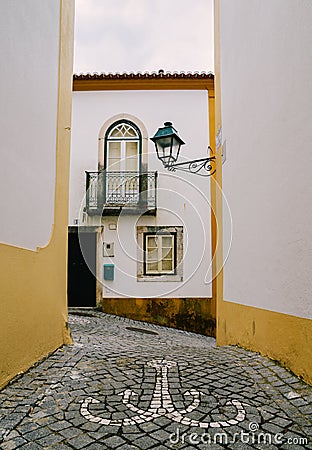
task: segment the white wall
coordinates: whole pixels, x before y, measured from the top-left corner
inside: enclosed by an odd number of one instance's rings
[[[30,249],[48,244],[53,223],[54,207],[56,128],[58,73],[59,18],[59,2],[52,0],[1,0],[0,27],[1,54],[0,89],[0,119],[1,151],[0,177],[2,186],[0,200],[0,242]]]
[[[261,0],[221,0],[221,79],[223,138],[226,142],[227,160],[223,168],[224,191],[229,203],[233,219],[233,240],[230,255],[225,267],[225,287],[224,296],[226,300],[306,318],[312,317],[312,279],[311,275],[312,259],[311,207],[312,189],[311,179],[312,153],[311,149],[312,135],[311,109],[312,97],[312,2],[308,0],[272,0],[268,2]]]
[[[118,220],[118,231],[108,230],[108,224],[114,222],[118,218],[108,218],[104,220],[104,241],[115,242],[115,257],[111,260],[115,265],[115,282],[106,282],[103,293],[107,296],[157,297],[162,296],[174,297],[206,297],[211,295],[210,280],[211,275],[210,268],[211,257],[210,238],[210,203],[209,179],[181,172],[169,174],[157,159],[154,148],[154,144],[149,141],[148,171],[159,171],[158,184],[158,209],[156,217],[141,217],[121,216]],[[98,158],[98,134],[103,124],[110,118],[118,114],[130,114],[142,121],[151,138],[164,121],[171,120],[183,140],[188,144],[181,148],[182,158],[191,159],[204,157],[209,143],[208,120],[208,104],[207,91],[118,91],[114,92],[73,92],[73,125],[71,163],[70,204],[70,223],[81,216],[80,209],[84,201],[85,189],[84,170],[97,170]],[[137,260],[136,225],[184,225],[184,282],[137,282]],[[96,218],[88,223],[100,224],[100,218]],[[111,262],[106,257],[102,263]]]

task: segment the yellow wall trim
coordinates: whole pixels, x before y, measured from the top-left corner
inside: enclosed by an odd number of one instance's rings
[[[284,314],[242,305],[226,301],[221,301],[219,307],[217,345],[237,345],[250,350],[258,352],[263,355],[278,361],[285,367],[293,372],[306,382],[312,385],[312,320],[297,317]]]
[[[74,79],[73,82],[73,91],[94,91],[98,90],[102,91],[109,90],[184,90],[203,90],[214,91],[214,79],[199,79],[186,78],[178,79],[159,78],[151,79]]]
[[[218,318],[220,314],[219,310],[219,306],[223,299],[223,208],[222,185],[222,148],[214,141],[211,146],[214,151],[214,155],[216,158],[216,171],[210,179],[211,205],[211,225],[212,247],[212,295],[215,303],[216,317]],[[214,124],[215,130],[214,137],[216,138],[222,128],[221,107],[220,65],[220,4],[219,0],[214,0],[214,33],[215,37],[214,42],[215,68],[215,79]],[[217,320],[216,335],[218,336],[219,329]]]

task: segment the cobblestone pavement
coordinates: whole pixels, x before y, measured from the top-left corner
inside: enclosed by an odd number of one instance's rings
[[[120,450],[143,449],[250,449],[312,449],[312,389],[274,362],[257,354],[234,347],[216,348],[214,339],[194,334],[115,317],[92,311],[79,316],[77,311],[69,317],[75,344],[61,349],[39,363],[0,392],[0,450],[17,449],[116,449]]]

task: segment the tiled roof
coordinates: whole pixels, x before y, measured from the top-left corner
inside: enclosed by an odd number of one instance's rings
[[[214,76],[212,72],[166,72],[163,70],[159,70],[158,72],[132,73],[134,72],[126,73],[99,73],[74,74],[74,80],[114,80],[123,79],[121,80],[130,79],[181,79],[214,79]]]

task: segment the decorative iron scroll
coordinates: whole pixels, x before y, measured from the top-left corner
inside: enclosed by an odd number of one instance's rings
[[[214,174],[216,170],[215,161],[215,157],[208,157],[210,158],[205,158],[178,163],[168,165],[164,166],[170,171],[174,171],[179,170],[199,175],[205,177],[210,176]]]

